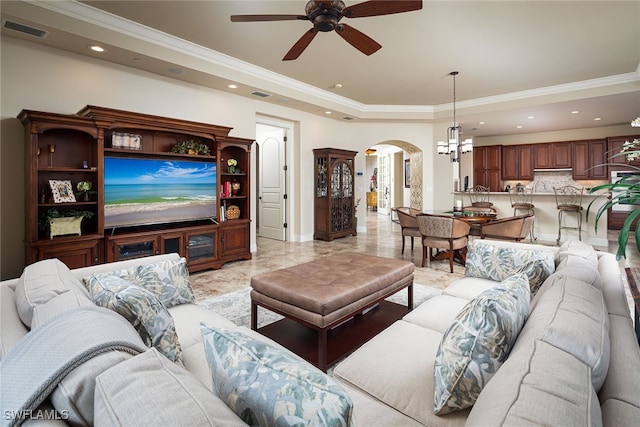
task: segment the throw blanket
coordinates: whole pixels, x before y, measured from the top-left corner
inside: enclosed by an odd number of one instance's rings
[[[37,408],[69,372],[86,361],[99,354],[112,350],[121,350],[135,355],[147,350],[139,335],[126,319],[111,310],[95,306],[66,312],[31,331],[14,347],[0,363],[0,422],[2,426],[13,426],[21,424],[29,414]]]

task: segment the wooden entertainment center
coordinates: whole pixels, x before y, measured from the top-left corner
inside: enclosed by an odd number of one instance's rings
[[[27,264],[48,258],[60,258],[70,269],[175,251],[186,258],[190,271],[221,267],[226,262],[250,258],[250,151],[253,140],[228,136],[232,128],[183,120],[93,106],[87,106],[74,115],[69,115],[23,110],[18,116],[25,128],[25,239]],[[124,159],[152,159],[173,162],[205,161],[210,165],[215,164],[215,189],[208,189],[216,203],[211,215],[180,221],[157,221],[120,227],[105,227],[105,158]],[[77,233],[53,236],[43,224],[53,209],[67,217],[82,212],[85,216]],[[182,141],[195,144],[205,154],[174,152],[176,144]],[[69,187],[75,193],[79,182],[89,182],[92,190],[86,194],[67,195]],[[57,190],[54,201],[51,180],[63,184],[64,202]],[[228,160],[235,160],[236,165],[229,167]]]

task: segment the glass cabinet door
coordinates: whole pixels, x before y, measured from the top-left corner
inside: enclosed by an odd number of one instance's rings
[[[212,231],[210,232],[195,233],[187,235],[187,258],[188,262],[192,262],[202,260],[215,258],[216,254],[216,243],[215,245],[216,237],[216,233]]]

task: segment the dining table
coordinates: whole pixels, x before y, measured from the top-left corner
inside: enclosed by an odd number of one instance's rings
[[[456,212],[452,210],[427,210],[422,213],[432,215],[450,216],[466,222],[470,225],[469,236],[480,236],[481,225],[489,222],[494,221],[498,218],[496,212],[466,211]],[[454,250],[454,261],[464,266],[466,262],[467,247]],[[445,251],[440,251],[431,257],[431,260],[449,260],[449,250],[443,250]]]

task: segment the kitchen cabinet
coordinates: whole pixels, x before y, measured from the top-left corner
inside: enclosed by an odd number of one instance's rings
[[[625,156],[614,156],[621,152],[624,143],[627,141],[631,142],[635,139],[640,138],[640,135],[632,135],[628,136],[611,137],[607,138],[608,150],[608,157],[609,169],[612,170],[622,171],[627,170],[634,170],[628,166],[640,167],[640,159],[636,159],[632,161],[628,161]]]
[[[572,142],[556,142],[554,143],[533,144],[533,169],[549,169],[572,168]]]
[[[575,141],[573,144],[573,179],[608,179],[607,168],[607,141],[604,139],[595,140]]]
[[[522,145],[502,146],[502,180],[533,180],[532,145],[528,144],[526,145]]]
[[[473,152],[473,186],[480,185],[490,188],[490,191],[501,191],[502,165],[502,145],[496,145],[494,146],[486,146],[474,147]]]

